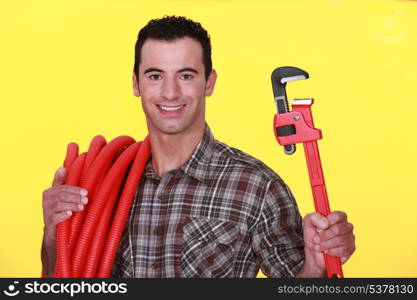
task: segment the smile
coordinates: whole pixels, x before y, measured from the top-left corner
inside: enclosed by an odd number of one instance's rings
[[[164,111],[175,111],[179,110],[185,106],[186,105],[172,106],[166,106],[158,105],[159,108]]]

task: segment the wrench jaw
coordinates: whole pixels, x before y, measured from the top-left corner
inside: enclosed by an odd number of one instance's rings
[[[309,78],[309,74],[303,70],[295,67],[290,67],[280,67],[275,69],[272,73],[271,78],[274,96],[275,101],[277,110],[277,114],[281,114],[290,112],[288,102],[286,91],[286,84],[293,81],[302,80]],[[294,125],[289,125],[285,126],[280,126],[275,128],[277,136],[286,136],[291,135],[296,133]],[[284,153],[288,155],[294,154],[296,150],[295,144],[282,146],[284,147]]]

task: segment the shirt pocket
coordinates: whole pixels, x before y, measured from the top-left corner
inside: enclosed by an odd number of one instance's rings
[[[181,252],[181,259],[182,277],[207,277],[212,278],[229,277],[233,277],[233,266],[235,255],[235,245],[239,235],[238,226],[231,222],[205,218],[189,217],[187,222],[183,228],[183,240]]]

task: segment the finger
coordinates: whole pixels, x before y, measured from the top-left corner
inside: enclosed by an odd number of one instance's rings
[[[305,216],[303,222],[304,230],[313,229],[314,229],[319,232],[329,227],[329,222],[326,217],[325,217],[318,213],[310,213]]]
[[[56,186],[59,185],[64,184],[65,180],[66,170],[64,167],[60,167],[55,173],[54,178],[52,184],[52,186]]]
[[[57,201],[70,202],[78,202],[82,204],[88,204],[88,196],[87,198],[88,191],[84,189],[78,187],[67,185],[60,185],[48,189],[43,192],[43,206],[45,210],[45,208],[55,204]]]
[[[316,237],[318,237],[318,235],[314,235],[312,239],[306,239],[304,240],[305,246],[306,247],[312,250],[314,250],[314,246],[316,245],[315,240]]]
[[[316,234],[313,238],[313,242],[315,246],[317,244],[318,246],[321,242],[321,240],[319,234]]]
[[[327,217],[327,218],[331,225],[339,223],[343,223],[347,222],[347,215],[345,212],[339,211],[332,211]]]
[[[83,196],[86,196],[88,193],[89,192],[85,189],[81,188],[77,186],[67,185],[62,185],[57,188],[58,191],[68,193],[75,194]]]
[[[325,253],[332,256],[341,257],[350,257],[353,253],[355,250],[355,246],[350,244],[349,245],[345,245],[340,247],[332,248],[324,251],[324,253]]]
[[[351,257],[349,256],[344,256],[340,258],[341,264],[343,264]]]
[[[336,236],[345,235],[353,232],[353,225],[350,223],[337,223],[333,225],[332,225],[327,229],[323,231],[319,234],[319,237],[321,241],[326,241]]]
[[[54,213],[54,214],[57,213],[70,210],[71,211],[75,212],[80,211],[84,209],[84,205],[80,204],[63,202],[57,202],[55,206]]]
[[[77,195],[82,196],[87,196],[88,194],[88,190],[81,188],[77,186],[66,185],[62,185],[58,187],[56,189],[58,193],[65,193]]]
[[[63,202],[72,203],[83,204],[87,204],[88,202],[88,197],[82,196],[78,193],[78,194],[66,192],[62,192],[56,195],[56,203]]]
[[[59,223],[66,220],[71,217],[72,213],[72,211],[70,210],[62,212],[53,215],[51,219],[52,219],[52,226],[56,226]]]
[[[321,251],[324,251],[331,248],[334,248],[346,245],[353,244],[354,244],[354,236],[351,234],[345,234],[347,235],[342,235],[336,236],[326,241],[320,243],[319,246]]]

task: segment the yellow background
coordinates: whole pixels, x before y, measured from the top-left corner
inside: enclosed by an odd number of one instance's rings
[[[0,99],[1,152],[0,277],[37,277],[40,273],[40,246],[43,226],[41,202],[43,190],[50,186],[54,172],[63,163],[67,142],[76,141],[84,152],[93,136],[101,133],[109,140],[120,135],[128,135],[140,140],[147,134],[139,99],[132,96],[131,79],[134,45],[138,31],[150,19],[172,14],[187,16],[202,23],[212,36],[213,62],[219,76],[215,94],[208,99],[208,122],[217,138],[257,157],[278,172],[293,190],[303,215],[314,210],[302,146],[293,156],[286,156],[275,140],[272,128],[272,121],[275,110],[270,79],[271,71],[278,66],[291,65],[306,69],[310,74],[310,80],[288,84],[287,92],[290,98],[315,97],[313,109],[316,127],[322,129],[324,138],[319,144],[331,207],[348,212],[349,219],[354,223],[358,250],[344,268],[346,277],[417,277],[417,201],[416,197],[417,101],[416,80],[417,44],[417,2],[372,0],[183,1],[95,0],[85,1],[21,0],[0,2]]]

